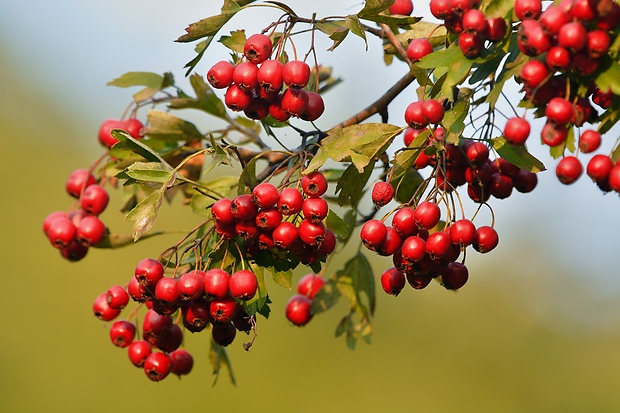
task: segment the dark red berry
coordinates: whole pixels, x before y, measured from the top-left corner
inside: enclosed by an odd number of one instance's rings
[[[152,351],[152,345],[148,341],[144,340],[134,340],[129,344],[128,349],[128,355],[131,363],[137,367],[143,367],[145,361],[148,356]]]
[[[172,361],[170,357],[166,354],[162,352],[157,351],[149,354],[146,358],[144,362],[144,370],[148,378],[153,381],[160,381],[167,377],[172,370]]]
[[[388,294],[396,296],[401,292],[404,287],[406,283],[405,274],[395,268],[390,268],[383,273],[380,280],[383,290]]]
[[[285,313],[288,320],[297,326],[305,326],[312,319],[313,315],[311,311],[312,305],[312,300],[308,296],[300,294],[294,294],[289,300],[286,307]]]
[[[118,320],[111,325],[110,332],[110,339],[114,345],[123,348],[128,347],[132,342],[135,336],[136,328],[134,324],[128,321],[124,320]]]

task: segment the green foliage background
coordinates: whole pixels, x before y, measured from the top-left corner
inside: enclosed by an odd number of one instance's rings
[[[241,347],[244,336],[240,336],[230,349],[238,385],[235,389],[223,374],[215,388],[208,358],[208,336],[199,334],[187,337],[187,347],[195,357],[195,370],[181,381],[172,376],[160,383],[149,382],[142,371],[130,365],[124,350],[111,346],[106,325],[93,318],[90,307],[95,296],[112,285],[128,280],[138,259],[155,254],[175,239],[153,239],[120,251],[91,250],[86,260],[73,264],[63,261],[42,234],[41,222],[50,211],[68,208],[71,201],[64,193],[64,180],[73,169],[86,166],[94,157],[80,150],[76,140],[94,141],[96,125],[79,119],[100,116],[37,94],[14,70],[5,71],[0,81],[4,96],[0,118],[3,187],[0,218],[2,269],[0,279],[0,307],[3,317],[0,335],[0,412],[76,412],[199,411],[308,412],[325,411],[377,412],[381,411],[466,412],[620,412],[620,396],[616,388],[620,378],[620,324],[617,320],[600,329],[590,328],[559,316],[556,324],[530,310],[533,302],[544,306],[558,294],[575,305],[592,305],[598,299],[563,269],[546,262],[540,245],[524,239],[520,251],[501,248],[471,265],[471,281],[458,293],[449,293],[433,283],[426,291],[405,290],[397,299],[379,293],[373,343],[350,352],[341,340],[332,337],[342,311],[337,308],[316,318],[303,330],[289,325],[282,314],[290,293],[273,285],[273,313],[269,322],[259,319],[258,339],[248,354]],[[198,218],[178,208],[163,210],[161,227],[190,228]],[[111,205],[102,217],[116,231],[129,231],[130,224],[122,223],[115,211],[120,205]],[[373,257],[374,271],[379,272],[390,262]],[[618,313],[618,304],[604,310]]]

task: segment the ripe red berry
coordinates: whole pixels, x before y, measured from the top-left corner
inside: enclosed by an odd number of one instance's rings
[[[498,199],[503,199],[507,198],[511,195],[513,187],[512,178],[509,176],[502,173],[493,173],[491,177],[490,181],[488,185],[488,190],[491,195]]]
[[[240,221],[243,220],[249,220],[254,221],[255,218],[258,211],[258,207],[256,205],[252,200],[252,195],[248,194],[244,194],[236,197],[232,200],[230,208],[232,214],[235,219]]]
[[[487,20],[488,34],[488,40],[492,42],[497,42],[502,40],[506,34],[507,30],[507,24],[505,19],[500,17],[490,18]]]
[[[606,155],[601,154],[597,154],[592,157],[588,163],[586,168],[586,172],[589,177],[598,183],[607,179],[611,170],[614,165],[614,163],[610,157]]]
[[[441,20],[445,20],[451,13],[451,4],[450,0],[430,0],[429,7],[431,12],[434,17]]]
[[[172,370],[172,361],[168,354],[161,352],[157,351],[149,354],[146,358],[144,362],[144,369],[145,373],[150,380],[155,381],[160,381],[167,377]]]
[[[312,246],[320,246],[323,241],[325,237],[326,228],[322,222],[317,223],[313,223],[306,219],[301,221],[298,227],[298,233],[299,239],[303,241],[306,244]]]
[[[439,231],[430,234],[426,241],[425,248],[428,255],[434,260],[438,260],[444,257],[448,252],[452,244],[449,232]]]
[[[360,234],[361,239],[364,245],[370,250],[374,250],[382,243],[385,238],[387,234],[387,230],[385,224],[379,220],[374,219],[366,222],[362,227]]]
[[[600,58],[608,52],[610,46],[611,40],[609,34],[602,30],[592,30],[587,33],[587,42],[586,44],[589,57],[596,59]]]
[[[162,277],[157,283],[155,287],[155,297],[159,300],[169,304],[174,304],[180,297],[177,279],[168,277]]]
[[[257,33],[259,34],[254,34],[248,37],[244,45],[244,55],[248,61],[256,65],[260,64],[270,58],[272,51],[272,43],[269,37],[263,34]]]
[[[137,265],[134,273],[136,278],[141,285],[154,287],[163,276],[164,272],[164,268],[161,262],[157,260],[149,258],[147,258],[140,261]]]
[[[615,164],[611,169],[609,173],[608,178],[609,187],[613,190],[617,192],[620,192],[620,164]]]
[[[283,77],[284,83],[288,86],[292,88],[302,88],[306,86],[309,80],[311,72],[310,68],[308,64],[302,61],[297,60],[293,60],[288,62],[284,65],[283,72]]]
[[[326,192],[328,187],[328,183],[326,178],[320,171],[314,171],[310,173],[303,175],[301,179],[301,187],[303,191],[307,196],[316,197],[322,196]]]
[[[79,223],[76,229],[76,240],[86,246],[91,246],[99,244],[103,239],[106,233],[106,226],[98,217],[90,215],[82,218]]]
[[[414,220],[417,226],[420,228],[428,230],[434,227],[438,224],[441,214],[440,210],[438,205],[429,201],[423,201],[415,208],[414,213]]]
[[[382,274],[380,279],[383,290],[388,294],[396,296],[401,292],[404,287],[406,283],[405,274],[395,268],[390,268]]]
[[[318,119],[323,113],[325,109],[325,105],[323,99],[320,94],[310,91],[307,92],[308,98],[308,102],[305,110],[299,117],[304,120],[312,122]]]
[[[519,192],[524,193],[528,193],[532,191],[537,185],[538,181],[537,174],[523,169],[521,169],[517,175],[512,178],[514,188]]]
[[[234,67],[231,62],[225,61],[220,61],[215,64],[211,67],[207,73],[207,80],[214,88],[221,89],[228,88],[233,82],[233,75]]]
[[[98,133],[98,139],[101,144],[106,147],[110,148],[119,141],[110,134],[113,129],[125,129],[125,123],[119,119],[106,119],[100,126]]]
[[[65,188],[68,194],[75,198],[79,199],[82,192],[85,188],[91,185],[96,184],[96,179],[88,170],[84,169],[77,169],[72,172],[69,177],[66,183]]]
[[[80,203],[82,210],[88,214],[93,215],[99,215],[104,211],[108,204],[109,200],[109,196],[106,190],[102,186],[95,184],[87,187],[83,192],[80,199]]]
[[[177,280],[179,295],[183,301],[190,301],[195,300],[202,296],[204,292],[204,276],[205,272],[200,270],[192,270],[181,275]]]
[[[386,236],[382,242],[376,247],[376,251],[379,255],[386,256],[390,256],[394,254],[402,245],[402,239],[396,230],[392,227],[386,227]]]
[[[221,298],[214,298],[210,303],[210,314],[214,321],[221,323],[225,323],[231,321],[235,315],[238,309],[238,305],[233,297],[229,296],[226,296]]]
[[[588,129],[581,134],[579,138],[578,145],[581,152],[586,153],[590,153],[596,151],[600,146],[602,141],[600,133],[594,130]]]
[[[182,308],[183,324],[186,328],[192,332],[199,332],[205,329],[212,320],[210,312],[210,304],[207,298],[202,297],[195,300],[187,302]]]
[[[568,100],[559,97],[555,97],[550,100],[545,109],[545,115],[549,121],[553,122],[557,125],[565,125],[570,122],[574,114],[572,104]]]
[[[403,241],[401,248],[401,254],[403,259],[410,262],[419,262],[425,257],[426,253],[426,244],[425,240],[415,235],[407,238]]]
[[[317,250],[318,254],[327,256],[331,254],[335,250],[337,239],[336,241],[336,236],[334,232],[326,228],[324,238]]]
[[[414,209],[407,207],[405,207],[400,209],[393,215],[392,220],[392,226],[398,233],[401,237],[406,238],[417,233],[417,227],[414,220]]]
[[[588,37],[587,30],[583,24],[577,21],[569,22],[563,25],[558,32],[557,41],[559,45],[574,53],[575,53],[584,49],[588,41]]]
[[[299,117],[306,111],[308,105],[309,99],[308,93],[303,89],[290,87],[286,89],[282,95],[282,99],[280,103],[282,110],[292,116]]]
[[[475,34],[479,34],[483,37],[487,35],[488,31],[488,25],[485,14],[481,11],[476,9],[469,9],[462,15],[462,21],[463,31],[470,32]]]
[[[549,38],[538,21],[531,19],[527,19],[522,22],[517,31],[517,44],[522,53],[526,54],[528,56],[537,56],[547,51],[551,46],[551,42]]]
[[[558,162],[556,169],[556,175],[562,184],[569,185],[577,181],[583,172],[583,167],[580,161],[576,157],[572,156],[566,156]]]
[[[59,216],[47,222],[47,234],[48,238],[54,247],[59,248],[67,248],[75,242],[76,238],[77,230],[72,221],[65,216]],[[45,223],[44,228],[45,230]]]
[[[256,276],[252,271],[246,270],[239,270],[231,275],[229,281],[229,290],[232,297],[243,300],[250,300],[256,294],[258,287],[258,282]]]
[[[412,40],[411,41],[406,50],[407,57],[413,62],[417,62],[418,61],[427,55],[433,52],[433,46],[427,38],[417,38]]]
[[[565,11],[558,7],[552,4],[547,7],[541,14],[539,20],[540,24],[547,35],[552,36],[557,35],[560,29],[564,24],[568,23],[570,19],[568,15]]]
[[[231,84],[227,89],[225,93],[224,100],[226,106],[230,109],[234,111],[242,111],[248,108],[252,102],[253,97],[251,92],[247,92],[235,84]]]
[[[443,120],[444,114],[444,107],[440,102],[435,99],[429,99],[422,102],[422,114],[427,122],[431,124],[439,124]]]
[[[441,276],[442,284],[446,289],[451,290],[457,290],[461,288],[467,281],[469,276],[467,267],[463,264],[458,262],[450,262],[447,267],[444,271]]]
[[[520,75],[521,80],[526,88],[534,89],[541,85],[546,79],[549,73],[546,64],[538,60],[530,60],[523,66]]]
[[[186,375],[190,373],[193,367],[193,358],[187,350],[183,349],[177,349],[169,354],[172,361],[172,368],[171,372],[177,376]]]
[[[557,125],[552,122],[546,122],[541,132],[541,138],[543,142],[547,145],[552,146],[557,146],[565,142],[568,132],[568,131],[565,125]]]
[[[285,216],[293,215],[301,211],[303,204],[303,197],[300,191],[296,188],[289,187],[281,190],[277,206],[278,210]]]
[[[466,219],[461,219],[456,221],[450,226],[449,231],[451,242],[458,245],[463,246],[468,246],[474,241],[476,228],[474,224],[470,220]]]
[[[413,11],[414,6],[412,0],[395,0],[393,4],[388,8],[390,15],[403,15],[410,16]]]
[[[427,126],[428,123],[423,114],[422,105],[423,107],[423,101],[417,101],[409,104],[406,109],[404,115],[404,120],[408,126],[414,129],[421,129]]]
[[[462,52],[466,57],[473,58],[479,56],[481,52],[483,47],[483,43],[482,39],[480,35],[469,32],[463,32],[459,34],[458,41],[458,45]]]
[[[317,224],[321,222],[328,216],[329,208],[326,200],[320,197],[309,197],[303,202],[302,211],[304,218],[309,221],[313,223]]]
[[[371,196],[373,203],[377,209],[389,203],[393,199],[394,195],[394,189],[389,182],[380,181],[374,184]]]
[[[215,322],[212,327],[212,337],[215,342],[219,345],[225,347],[231,344],[234,340],[236,336],[236,328],[232,322]]]
[[[519,20],[532,19],[537,19],[541,15],[542,9],[542,0],[516,0],[514,6],[514,10],[515,14]]]
[[[473,244],[472,244],[475,250],[481,253],[486,253],[491,251],[497,246],[499,242],[499,238],[497,233],[492,227],[488,226],[482,226],[477,228],[475,238]]]
[[[135,336],[136,328],[134,324],[128,321],[124,320],[118,320],[112,324],[109,334],[111,340],[114,345],[123,348],[128,347],[132,342]]]
[[[529,136],[530,132],[530,126],[529,122],[525,119],[518,117],[513,117],[508,120],[504,128],[504,136],[507,141],[515,145],[523,145]]]
[[[552,46],[547,53],[546,60],[545,60],[548,67],[554,71],[563,71],[569,68],[571,63],[571,56],[570,52],[566,49],[560,46]]]
[[[325,280],[319,275],[312,273],[310,273],[305,275],[299,280],[297,289],[297,293],[308,297],[312,300],[323,286],[325,284]]]
[[[121,313],[121,309],[114,309],[110,307],[107,303],[106,298],[106,293],[102,293],[96,298],[93,304],[92,308],[94,315],[98,318],[103,321],[110,321],[116,318]]]
[[[128,349],[128,355],[131,363],[137,367],[143,367],[145,361],[148,356],[152,351],[152,346],[148,341],[144,340],[134,340],[129,344]]]
[[[212,205],[211,210],[212,215],[215,222],[223,225],[228,224],[234,223],[235,219],[231,211],[232,200],[226,198],[222,198],[217,201]]]
[[[272,234],[272,238],[276,246],[282,249],[286,250],[290,248],[298,239],[298,232],[297,228],[293,223],[289,222],[282,222],[273,230]]]
[[[261,65],[258,71],[257,78],[259,85],[264,89],[268,91],[280,91],[284,83],[283,78],[283,72],[284,66],[279,60],[266,60]]]
[[[129,295],[125,289],[125,288],[119,285],[117,285],[110,288],[106,293],[106,301],[110,308],[115,309],[122,310],[128,303],[129,299]]]
[[[286,307],[285,312],[287,319],[297,326],[303,326],[307,324],[312,318],[314,314],[311,313],[312,301],[308,296],[299,294],[294,294],[289,300]]]

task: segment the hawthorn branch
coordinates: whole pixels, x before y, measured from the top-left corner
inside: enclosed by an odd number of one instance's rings
[[[384,36],[396,50],[398,56],[402,59],[407,63],[410,68],[413,62],[408,58],[406,51],[403,47],[401,43],[388,25],[384,23],[381,23],[380,26],[382,28]]]
[[[400,79],[383,95],[364,109],[351,117],[333,127],[334,128],[342,128],[360,123],[375,114],[385,112],[389,104],[407,87],[413,82],[416,78],[413,72],[409,71]]]

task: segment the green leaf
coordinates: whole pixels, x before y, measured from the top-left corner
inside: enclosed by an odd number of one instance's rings
[[[361,315],[367,317],[374,313],[376,303],[375,292],[375,284],[372,269],[364,254],[359,252],[346,263],[344,268],[338,271],[335,276],[336,280],[336,285],[341,294],[349,301],[350,307]],[[366,300],[362,300],[362,294],[366,296]],[[368,302],[365,305],[364,301]]]
[[[395,136],[400,133],[403,129],[393,125],[381,123],[367,123],[349,126],[344,128],[335,128],[327,131],[327,137],[321,141],[321,147],[306,169],[306,173],[317,170],[330,158],[338,162],[351,162],[357,169],[359,173],[363,173],[366,166],[376,161],[375,158],[385,151],[391,144]]]
[[[470,100],[468,96],[466,99],[459,99],[455,105],[450,109],[445,111],[444,117],[442,124],[446,131],[446,142],[458,145],[460,138],[465,127],[465,120],[469,112],[469,106]]]
[[[132,137],[124,130],[117,129],[111,131],[112,136],[119,141],[110,149],[110,155],[122,158],[121,153],[126,152],[134,153],[151,162],[157,162],[166,163],[166,161],[156,152],[148,146]]]
[[[501,157],[513,164],[521,168],[531,172],[540,172],[546,169],[544,165],[536,158],[528,152],[524,145],[513,145],[507,142],[504,137],[500,137],[491,139],[492,146],[498,153]]]
[[[236,382],[230,359],[226,350],[226,348],[221,346],[211,339],[211,345],[209,355],[213,371],[214,379],[213,386],[217,383],[222,367],[226,368],[228,370],[231,383],[236,386]]]
[[[132,233],[134,242],[139,239],[151,229],[157,217],[160,208],[162,204],[163,196],[166,187],[163,184],[160,189],[152,193],[141,201],[126,215],[125,220],[134,222]]]
[[[135,162],[123,171],[122,173],[138,181],[162,183],[166,183],[170,181],[174,172],[170,165],[158,162]]]
[[[144,127],[144,133],[153,139],[163,140],[172,142],[185,141],[196,139],[203,139],[204,137],[197,129],[194,124],[179,118],[169,113],[156,110],[151,110],[148,115],[149,126]]]
[[[260,155],[258,155],[251,159],[245,166],[243,170],[240,175],[238,183],[238,194],[241,195],[250,192],[258,183],[256,175],[256,162],[260,159]]]
[[[607,57],[605,57],[599,69],[603,69],[604,70],[599,70],[598,75],[595,79],[595,82],[599,89],[603,91],[612,91],[616,95],[620,95],[620,63],[614,61]]]
[[[345,19],[347,27],[351,30],[352,33],[358,36],[364,40],[367,51],[368,49],[368,43],[366,37],[365,32],[361,24],[357,15],[349,15]]]
[[[496,78],[495,83],[487,95],[486,102],[490,105],[490,109],[494,109],[497,101],[504,87],[505,82],[510,79],[512,79],[520,74],[522,68],[529,59],[529,57],[520,52],[516,44],[516,34],[510,44],[511,49],[508,57],[499,74]]]
[[[163,75],[151,72],[128,72],[113,80],[107,83],[107,85],[123,88],[138,86],[144,86],[155,89],[161,89],[173,84],[173,75],[168,72]]]
[[[373,21],[380,13],[386,11],[394,2],[394,0],[366,0],[363,8],[358,13],[359,18]]]
[[[325,225],[326,223],[327,228],[331,230],[338,238],[344,241],[348,239],[353,231],[353,227],[347,222],[341,218],[335,213],[330,209],[326,218]]]
[[[135,243],[132,234],[114,234],[106,233],[103,239],[97,244],[92,246],[93,248],[106,249],[115,249],[124,247]],[[152,233],[143,235],[139,240],[144,240],[154,236],[161,235],[164,233],[162,232],[152,232]]]
[[[197,54],[192,60],[185,64],[184,68],[188,68],[184,76],[189,76],[189,75],[200,61],[204,55],[208,47],[214,39],[214,36],[210,36],[205,40],[200,42],[196,45],[194,49]]]
[[[444,81],[440,92],[436,98],[444,98],[450,101],[454,101],[454,87],[464,81],[470,73],[473,61],[465,56],[457,45],[454,43],[447,48],[431,53],[420,60],[417,65],[420,67],[430,69],[440,67],[448,67],[447,75]]]
[[[328,35],[330,39],[334,41],[333,45],[327,50],[332,51],[345,39],[349,32],[346,21],[344,20],[339,20],[335,21],[331,21],[321,22],[316,23],[315,27],[322,32]]]
[[[338,195],[338,202],[340,206],[349,205],[356,207],[364,192],[363,190],[374,169],[374,164],[367,165],[361,173],[357,169],[352,163],[345,171],[342,177],[337,183],[336,192]]]
[[[225,118],[226,114],[226,110],[223,103],[204,80],[202,76],[198,74],[194,74],[190,76],[190,82],[196,94],[196,98],[186,97],[181,97],[173,99],[169,102],[169,106],[174,109],[182,109],[191,108],[200,110],[221,118]]]
[[[264,273],[264,268],[256,264],[257,263],[250,262],[251,270],[256,276],[258,283],[258,288],[256,293],[254,297],[248,301],[244,301],[244,307],[248,315],[254,315],[261,310],[266,303],[268,297]]]
[[[424,181],[424,179],[416,169],[412,168],[408,168],[405,173],[400,175],[398,179],[394,179],[390,182],[395,189],[395,199],[401,203],[406,203],[410,201],[419,187]]]
[[[401,182],[406,174],[412,167],[419,155],[426,146],[426,143],[430,135],[430,131],[425,131],[416,136],[415,138],[411,143],[408,149],[402,151],[396,154],[392,161],[394,170],[391,182]]]
[[[312,301],[312,308],[311,310],[312,314],[318,314],[328,310],[338,303],[338,301],[341,296],[340,292],[336,286],[336,281],[333,279],[328,279],[323,286],[314,297]]]
[[[179,37],[176,41],[179,42],[190,42],[209,36],[213,36],[241,9],[240,5],[241,1],[226,0],[222,9],[222,13],[217,15],[208,17],[197,22],[191,24],[185,29],[187,33]],[[253,1],[247,1],[243,3],[250,3]]]
[[[276,5],[284,11],[285,11],[292,16],[296,17],[298,15],[292,10],[294,9],[290,8],[287,4],[281,2],[273,1],[267,1],[264,3],[268,3]]]
[[[245,30],[240,30],[232,31],[230,36],[225,35],[220,38],[219,42],[225,46],[229,49],[240,54],[244,53],[244,46],[246,41]]]

